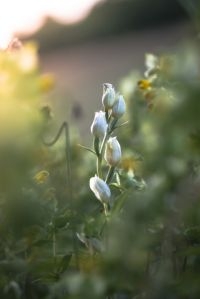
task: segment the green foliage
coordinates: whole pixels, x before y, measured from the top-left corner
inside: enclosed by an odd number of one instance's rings
[[[48,106],[42,107],[45,92],[51,84],[51,78],[39,74],[35,49],[32,45],[27,45],[20,49],[10,49],[0,52],[0,78],[3,82],[0,91],[1,112],[0,162],[1,168],[0,183],[0,297],[7,299],[76,299],[81,298],[140,299],[199,298],[200,290],[199,284],[200,244],[200,206],[199,201],[200,179],[200,120],[200,96],[198,48],[184,49],[175,55],[156,57],[149,53],[146,58],[146,71],[144,76],[133,73],[122,81],[120,89],[126,101],[128,124],[121,126],[123,121],[113,123],[112,109],[105,107],[106,123],[96,122],[107,131],[102,140],[103,146],[98,141],[93,149],[77,146],[69,135],[69,124],[64,122],[53,139],[48,136],[52,123],[51,112]],[[112,204],[105,207],[105,202],[97,200],[89,188],[89,178],[95,175],[95,170],[108,185],[112,196]],[[116,144],[117,164],[114,158],[110,160],[109,151],[104,161],[104,146],[111,136],[110,144]],[[120,164],[117,160],[121,155],[118,145],[113,140],[113,131],[119,138],[122,149],[122,156]],[[108,164],[113,167],[109,177],[105,180]],[[93,124],[92,134],[99,133]]]

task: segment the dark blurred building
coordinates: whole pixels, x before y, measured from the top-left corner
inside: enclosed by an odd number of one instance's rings
[[[45,24],[40,31],[30,37],[39,42],[41,51],[47,51],[80,43],[90,40],[95,40],[113,35],[118,35],[127,32],[159,26],[168,23],[176,22],[186,17],[186,13],[183,7],[178,0],[108,0],[99,3],[95,6],[87,18],[78,23],[70,25],[66,25],[60,24],[48,17]]]

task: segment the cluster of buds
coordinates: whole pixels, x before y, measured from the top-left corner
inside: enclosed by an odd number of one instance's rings
[[[103,83],[103,91],[102,102],[104,111],[95,112],[95,116],[91,126],[91,132],[93,136],[94,146],[94,151],[96,155],[97,159],[97,168],[96,175],[90,179],[90,187],[93,192],[98,200],[104,205],[105,213],[106,213],[108,207],[110,208],[112,205],[111,193],[110,189],[109,184],[112,180],[116,169],[121,159],[121,147],[118,141],[116,136],[112,136],[115,129],[119,126],[118,123],[119,119],[123,116],[126,110],[126,105],[123,96],[116,92],[111,83]],[[108,168],[105,175],[103,172],[102,167],[105,161]]]

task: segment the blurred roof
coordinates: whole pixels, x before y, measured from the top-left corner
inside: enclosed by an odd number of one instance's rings
[[[186,14],[183,6],[181,6],[179,1],[173,0],[109,0],[99,3],[95,6],[89,16],[82,21],[71,25],[64,25],[57,22],[50,18],[47,18],[44,26],[37,32],[28,38],[36,40],[39,43],[41,51],[50,51],[56,48],[65,47],[89,40],[94,39],[98,39],[102,37],[108,37],[111,35],[115,35],[140,29],[143,29],[162,25],[168,23],[176,22],[181,19],[186,18]]]

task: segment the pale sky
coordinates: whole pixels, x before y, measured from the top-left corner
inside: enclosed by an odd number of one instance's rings
[[[93,5],[104,0],[0,0],[0,47],[6,46],[10,39],[14,36],[16,32],[30,32],[36,30],[42,23],[44,19],[44,16],[49,15],[62,22],[75,22],[79,20],[88,14]]]

